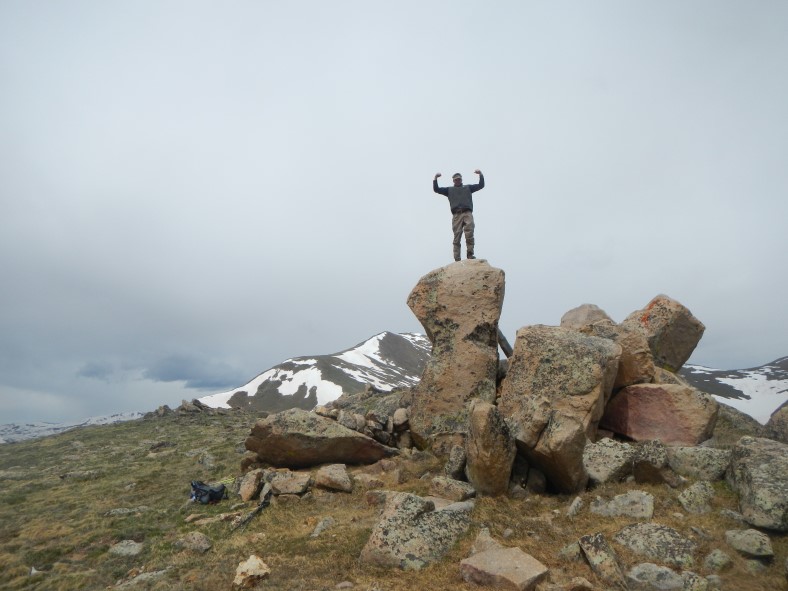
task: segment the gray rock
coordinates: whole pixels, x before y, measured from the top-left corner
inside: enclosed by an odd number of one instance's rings
[[[762,558],[770,558],[774,556],[774,552],[769,538],[766,534],[754,529],[746,530],[730,530],[726,531],[725,536],[726,541],[729,545],[742,554],[749,557]]]
[[[682,506],[688,513],[697,514],[703,514],[711,512],[710,500],[714,497],[714,489],[710,483],[706,481],[701,481],[692,484],[679,495],[678,499]]]
[[[713,549],[704,560],[704,565],[707,570],[714,572],[720,572],[732,567],[732,561],[730,556],[720,549]]]
[[[727,450],[694,446],[696,447],[674,447],[668,449],[668,464],[678,474],[697,480],[718,480],[723,478],[731,458],[731,451]]]
[[[186,550],[199,553],[206,553],[212,546],[212,542],[209,537],[201,532],[192,531],[178,540],[175,545]]]
[[[619,442],[610,439],[603,439],[596,443],[586,445],[583,454],[583,462],[591,483],[596,484],[619,481],[631,474],[633,461],[636,455],[636,448],[627,443]]]
[[[137,556],[144,550],[144,544],[136,542],[132,540],[124,540],[117,543],[110,547],[109,552],[111,554],[119,556]]]
[[[454,501],[463,501],[473,497],[476,493],[475,489],[470,483],[464,482],[441,476],[432,479],[430,490],[431,494]]]
[[[675,530],[669,527],[654,523],[640,523],[628,526],[619,531],[613,538],[616,542],[628,548],[633,552],[644,557],[677,567],[691,567],[694,563],[693,554],[696,549],[696,543],[682,536]]]
[[[470,514],[473,508],[473,502],[454,503],[441,509],[435,509],[434,503],[409,493],[394,493],[388,496],[380,519],[374,527],[372,532],[360,555],[361,562],[387,567],[396,567],[406,570],[419,569],[443,556],[470,527]]]
[[[721,516],[741,524],[747,524],[747,521],[741,513],[726,508],[722,508],[719,512]]]
[[[651,519],[654,511],[654,499],[652,495],[642,491],[634,490],[615,496],[611,501],[605,501],[599,497],[592,503],[590,508],[591,512],[600,515],[609,517],[620,516],[624,516],[636,519]]]
[[[669,568],[651,563],[643,563],[635,566],[626,574],[626,579],[630,591],[661,591],[684,590],[684,581],[680,575]]]
[[[681,573],[684,584],[683,591],[708,591],[710,585],[707,579],[691,571],[685,571]]]
[[[788,530],[788,445],[768,439],[745,436],[741,438],[734,448],[726,478],[731,487],[739,496],[740,511],[750,525],[784,532]]]
[[[578,543],[592,570],[601,580],[617,589],[626,591],[627,587],[624,575],[619,563],[618,558],[601,533],[583,536],[579,539]]]
[[[454,445],[451,449],[444,468],[444,473],[446,476],[455,480],[463,480],[465,477],[465,469],[467,457],[466,454],[465,447],[461,445]]]
[[[310,538],[316,538],[326,530],[336,524],[336,520],[331,517],[327,517],[320,520],[313,531],[310,535]]]
[[[578,496],[579,497],[575,497],[567,511],[567,516],[571,518],[577,516],[583,508],[584,504],[582,498]]]

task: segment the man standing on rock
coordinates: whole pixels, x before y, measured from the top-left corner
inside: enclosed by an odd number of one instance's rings
[[[462,175],[456,172],[452,177],[454,186],[448,187],[438,187],[438,179],[442,173],[436,173],[433,182],[433,191],[448,197],[451,211],[453,215],[452,222],[453,236],[453,253],[455,261],[459,261],[461,257],[461,238],[464,231],[468,259],[475,259],[474,252],[474,231],[475,227],[473,215],[473,205],[472,194],[485,186],[484,177],[478,168],[475,172],[479,176],[479,183],[471,185],[462,185]]]

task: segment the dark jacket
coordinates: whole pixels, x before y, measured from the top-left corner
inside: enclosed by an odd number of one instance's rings
[[[439,187],[437,179],[433,179],[433,188],[434,192],[448,197],[450,208],[453,213],[458,213],[466,210],[473,211],[472,193],[484,188],[485,184],[483,175],[479,174],[479,184],[467,185],[462,185],[459,187],[452,186],[448,187]]]

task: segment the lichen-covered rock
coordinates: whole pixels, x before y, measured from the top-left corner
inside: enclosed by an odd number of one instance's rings
[[[647,558],[678,567],[691,567],[694,563],[693,555],[697,547],[694,542],[686,538],[670,527],[654,523],[640,523],[627,526],[618,532],[614,537],[614,541],[628,548],[633,552]]]
[[[508,490],[512,468],[516,453],[516,447],[508,428],[496,406],[480,400],[472,401],[469,414],[468,435],[466,442],[466,473],[469,481],[479,495],[494,496],[506,494]]]
[[[598,484],[623,480],[632,472],[633,461],[636,456],[636,448],[629,444],[606,438],[596,443],[586,445],[583,456],[583,462],[591,483]]]
[[[766,436],[779,442],[788,444],[788,400],[773,412],[765,427],[765,432]]]
[[[474,488],[472,484],[456,480],[442,476],[437,476],[431,480],[430,493],[436,496],[455,501],[463,501],[475,496],[477,491]]]
[[[279,467],[300,468],[329,463],[360,464],[369,464],[399,453],[397,449],[385,446],[367,436],[342,426],[337,421],[300,409],[290,409],[266,417],[255,424],[245,442],[246,449],[255,452],[260,461]]]
[[[519,450],[533,466],[541,470],[556,490],[568,493],[577,492],[585,488],[588,476],[583,465],[583,452],[587,441],[595,438],[596,428],[610,394],[617,370],[622,347],[607,339],[587,336],[570,329],[537,325],[522,328],[518,331],[507,377],[502,384],[499,408],[506,418]]]
[[[774,556],[773,548],[769,537],[764,533],[754,529],[746,530],[729,530],[725,532],[725,538],[727,543],[733,548],[745,556],[756,558],[770,558]]]
[[[730,462],[731,450],[692,446],[693,447],[672,447],[667,450],[668,464],[676,473],[689,478],[699,480],[718,480],[723,478]]]
[[[667,567],[661,566],[651,563],[642,563],[635,566],[627,572],[626,577],[628,587],[630,591],[683,591],[684,587],[684,581],[681,575]]]
[[[468,260],[446,266],[435,270],[422,277],[410,293],[407,303],[424,328],[432,344],[432,353],[419,383],[413,390],[413,400],[410,415],[410,430],[418,447],[431,445],[433,437],[445,433],[465,433],[467,417],[467,402],[476,398],[491,402],[495,401],[498,366],[498,326],[504,295],[504,271],[490,266],[485,260]]]
[[[603,581],[614,588],[623,591],[627,591],[627,585],[616,554],[610,546],[602,533],[596,533],[596,534],[584,536],[579,539],[578,543],[582,552],[594,573]]]
[[[578,329],[586,335],[610,339],[618,344],[622,349],[615,381],[614,388],[619,389],[630,385],[655,381],[656,368],[646,336],[640,331],[629,326],[616,324],[612,322],[598,322]]]
[[[654,499],[652,495],[643,491],[634,490],[615,496],[611,501],[606,501],[598,496],[592,503],[590,509],[591,512],[599,515],[611,517],[624,516],[634,519],[651,519],[654,512]]]
[[[729,484],[739,494],[739,508],[744,517],[751,525],[784,532],[788,530],[788,445],[769,439],[744,436],[733,449],[730,465],[726,477]]]
[[[386,567],[394,567],[406,570],[417,570],[442,557],[470,527],[470,514],[473,508],[473,502],[454,503],[437,510],[433,502],[409,493],[392,493],[386,497],[386,504],[381,515],[360,555],[361,562]]]
[[[685,511],[692,514],[703,514],[711,512],[710,500],[714,497],[714,489],[708,481],[700,481],[694,483],[688,487],[679,495],[678,499]]]

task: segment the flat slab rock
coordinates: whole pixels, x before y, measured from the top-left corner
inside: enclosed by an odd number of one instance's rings
[[[549,569],[535,558],[524,552],[519,548],[495,548],[475,554],[461,561],[460,566],[461,574],[464,581],[483,585],[510,588],[520,591],[529,591],[548,574]]]
[[[301,468],[324,464],[370,464],[399,453],[397,449],[388,447],[367,436],[343,426],[334,420],[300,409],[289,409],[256,422],[245,442],[246,449],[255,452],[262,461],[278,467]]]

